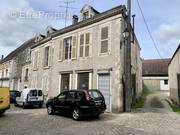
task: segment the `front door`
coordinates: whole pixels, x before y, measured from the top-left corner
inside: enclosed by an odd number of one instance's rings
[[[69,90],[69,84],[70,74],[61,74],[61,91]]]
[[[105,99],[106,107],[107,105],[107,110],[105,111],[110,112],[110,74],[99,74],[98,81],[98,88],[101,92],[103,95]]]
[[[79,73],[78,76],[78,89],[89,89],[89,73]]]

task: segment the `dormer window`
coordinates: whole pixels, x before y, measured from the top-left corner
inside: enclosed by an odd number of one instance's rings
[[[84,13],[83,14],[83,20],[90,18],[89,17],[89,11],[88,11]]]

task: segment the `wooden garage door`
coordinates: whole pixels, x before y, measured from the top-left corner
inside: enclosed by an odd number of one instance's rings
[[[98,83],[98,88],[104,96],[106,105],[107,105],[107,110],[105,111],[110,112],[110,75],[108,74],[99,74]]]

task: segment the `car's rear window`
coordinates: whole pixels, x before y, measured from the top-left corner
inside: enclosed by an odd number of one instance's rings
[[[91,98],[99,98],[103,96],[99,93],[101,92],[95,91],[89,91],[89,94]]]
[[[29,94],[29,96],[37,96],[37,90],[31,90]]]

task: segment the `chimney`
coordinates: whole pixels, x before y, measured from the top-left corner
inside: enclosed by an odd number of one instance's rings
[[[73,24],[77,24],[78,22],[78,16],[77,15],[73,15],[72,22]]]
[[[2,61],[4,59],[4,55],[2,55],[1,58]]]

